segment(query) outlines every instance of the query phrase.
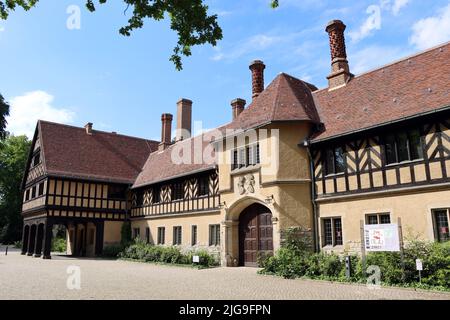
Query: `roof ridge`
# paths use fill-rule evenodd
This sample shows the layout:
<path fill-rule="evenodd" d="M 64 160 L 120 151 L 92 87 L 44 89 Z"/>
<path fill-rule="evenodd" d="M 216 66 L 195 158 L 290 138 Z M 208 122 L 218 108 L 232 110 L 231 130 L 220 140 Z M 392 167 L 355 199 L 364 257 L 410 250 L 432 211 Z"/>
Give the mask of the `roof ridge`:
<path fill-rule="evenodd" d="M 400 63 L 413 58 L 416 58 L 422 55 L 429 53 L 433 51 L 444 47 L 450 45 L 450 41 L 447 41 L 447 42 L 437 45 L 427 49 L 423 50 L 417 52 L 398 59 L 386 64 L 382 65 L 378 67 L 375 67 L 353 77 L 352 80 L 355 79 L 363 77 L 370 74 L 384 69 Z M 315 91 L 313 92 L 316 93 L 325 90 L 329 89 L 328 85 L 327 87 L 322 88 Z"/>
<path fill-rule="evenodd" d="M 113 136 L 119 136 L 132 139 L 143 140 L 147 142 L 161 143 L 158 141 L 134 136 L 116 133 L 100 130 L 95 129 L 92 131 Z M 59 123 L 45 120 L 38 120 L 39 123 L 45 123 L 53 125 L 61 126 L 75 129 L 84 130 L 84 128 L 73 125 Z"/>

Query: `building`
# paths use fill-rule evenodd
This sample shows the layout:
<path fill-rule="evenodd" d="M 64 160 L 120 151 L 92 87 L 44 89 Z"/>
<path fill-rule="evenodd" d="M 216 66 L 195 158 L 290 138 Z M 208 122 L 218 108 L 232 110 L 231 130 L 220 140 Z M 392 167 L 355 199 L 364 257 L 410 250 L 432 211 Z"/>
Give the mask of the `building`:
<path fill-rule="evenodd" d="M 191 121 L 192 101 L 182 98 L 177 105 L 176 137 L 172 139 L 172 115 L 163 113 L 161 143 L 93 130 L 91 123 L 85 129 L 39 121 L 23 185 L 24 193 L 24 254 L 49 257 L 52 224 L 67 225 L 68 251 L 76 256 L 100 254 L 103 247 L 120 242 L 122 222 L 131 221 L 132 235 L 152 244 L 180 246 L 184 250 L 203 248 L 219 254 L 223 266 L 256 266 L 259 256 L 273 253 L 281 244 L 285 231 L 295 226 L 301 237 L 309 237 L 318 251 L 357 252 L 361 249 L 361 224 L 401 223 L 404 241 L 413 237 L 444 242 L 449 239 L 450 175 L 450 42 L 358 76 L 351 73 L 346 53 L 344 33 L 345 24 L 335 19 L 325 27 L 330 39 L 331 63 L 328 87 L 320 90 L 313 85 L 283 73 L 279 74 L 268 86 L 264 85 L 264 62 L 257 60 L 250 65 L 252 77 L 252 101 L 248 107 L 243 99 L 232 100 L 232 122 L 192 138 Z"/>

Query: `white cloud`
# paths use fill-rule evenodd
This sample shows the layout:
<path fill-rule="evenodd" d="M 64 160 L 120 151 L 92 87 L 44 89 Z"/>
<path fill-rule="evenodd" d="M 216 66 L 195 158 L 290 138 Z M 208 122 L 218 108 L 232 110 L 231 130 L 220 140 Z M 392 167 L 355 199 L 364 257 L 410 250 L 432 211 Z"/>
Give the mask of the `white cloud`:
<path fill-rule="evenodd" d="M 360 41 L 370 35 L 373 30 L 381 30 L 381 7 L 376 5 L 372 5 L 367 8 L 366 13 L 369 15 L 365 21 L 360 27 L 357 31 L 348 32 L 350 37 L 354 42 Z"/>
<path fill-rule="evenodd" d="M 419 49 L 426 49 L 447 41 L 450 40 L 450 4 L 446 7 L 441 9 L 436 16 L 429 17 L 418 21 L 412 26 L 413 33 L 410 39 L 410 43 L 414 45 Z"/>
<path fill-rule="evenodd" d="M 0 26 L 0 32 L 6 31 L 4 30 L 6 29 L 2 26 Z"/>
<path fill-rule="evenodd" d="M 391 9 L 393 14 L 396 15 L 398 15 L 401 9 L 407 5 L 410 1 L 411 0 L 395 0 L 393 4 Z"/>
<path fill-rule="evenodd" d="M 9 101 L 11 106 L 10 115 L 7 120 L 8 122 L 7 130 L 16 135 L 22 135 L 24 134 L 31 138 L 33 137 L 37 120 L 44 120 L 62 123 L 71 123 L 75 117 L 75 113 L 70 110 L 53 106 L 54 97 L 44 91 L 33 91 L 13 98 Z"/>
<path fill-rule="evenodd" d="M 375 68 L 381 67 L 385 64 L 390 63 L 406 55 L 405 51 L 398 47 L 393 47 L 372 45 L 361 50 L 356 52 L 349 57 L 351 72 L 357 75 Z"/>

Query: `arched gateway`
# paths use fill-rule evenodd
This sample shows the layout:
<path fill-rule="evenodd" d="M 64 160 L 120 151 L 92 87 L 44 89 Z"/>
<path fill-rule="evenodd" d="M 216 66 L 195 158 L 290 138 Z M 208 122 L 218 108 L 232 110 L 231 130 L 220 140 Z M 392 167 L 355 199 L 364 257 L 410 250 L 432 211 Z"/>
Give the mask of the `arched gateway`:
<path fill-rule="evenodd" d="M 239 264 L 242 266 L 256 267 L 258 262 L 258 258 L 269 254 L 273 254 L 273 236 L 272 213 L 268 208 L 260 204 L 252 204 L 243 211 L 242 212 L 239 219 Z"/>

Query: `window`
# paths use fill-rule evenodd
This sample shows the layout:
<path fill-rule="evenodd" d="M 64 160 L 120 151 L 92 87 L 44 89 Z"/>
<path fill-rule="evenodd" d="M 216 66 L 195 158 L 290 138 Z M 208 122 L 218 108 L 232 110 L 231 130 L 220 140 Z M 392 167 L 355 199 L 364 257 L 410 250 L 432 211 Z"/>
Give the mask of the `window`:
<path fill-rule="evenodd" d="M 133 239 L 139 238 L 140 236 L 140 228 L 134 228 L 133 231 Z"/>
<path fill-rule="evenodd" d="M 390 164 L 397 163 L 405 161 L 410 161 L 423 158 L 423 152 L 420 134 L 418 130 L 410 130 L 410 131 L 387 135 L 384 139 L 386 164 Z"/>
<path fill-rule="evenodd" d="M 333 219 L 334 227 L 334 245 L 342 245 L 343 243 L 342 230 L 342 226 L 341 219 Z"/>
<path fill-rule="evenodd" d="M 32 199 L 36 198 L 36 186 L 33 186 L 32 188 L 31 197 Z"/>
<path fill-rule="evenodd" d="M 334 149 L 330 149 L 326 151 L 326 175 L 343 173 L 345 170 L 346 166 L 345 162 L 345 158 L 343 148 L 339 147 Z"/>
<path fill-rule="evenodd" d="M 434 218 L 435 233 L 436 239 L 437 241 L 442 242 L 450 240 L 449 226 L 448 219 L 448 210 L 446 209 L 444 210 L 436 210 L 433 212 Z"/>
<path fill-rule="evenodd" d="M 370 214 L 366 215 L 366 224 L 370 225 L 379 224 L 390 224 L 391 222 L 390 218 L 390 214 L 386 213 L 382 213 L 380 214 Z"/>
<path fill-rule="evenodd" d="M 181 245 L 182 243 L 182 227 L 180 226 L 175 226 L 177 227 L 173 227 L 173 245 Z"/>
<path fill-rule="evenodd" d="M 220 244 L 220 225 L 210 225 L 209 230 L 209 245 L 212 246 L 219 246 Z"/>
<path fill-rule="evenodd" d="M 143 192 L 144 191 L 140 190 L 136 192 L 136 198 L 137 206 L 142 206 L 143 204 Z"/>
<path fill-rule="evenodd" d="M 146 239 L 146 243 L 149 244 L 150 244 L 150 228 L 147 227 L 146 229 L 146 233 L 145 235 Z"/>
<path fill-rule="evenodd" d="M 44 193 L 44 184 L 43 182 L 39 184 L 38 191 L 38 196 L 42 196 Z"/>
<path fill-rule="evenodd" d="M 125 186 L 117 185 L 109 185 L 108 188 L 108 198 L 113 199 L 124 199 L 126 194 L 126 188 Z"/>
<path fill-rule="evenodd" d="M 26 189 L 25 196 L 25 201 L 28 201 L 30 198 L 30 189 L 28 189 L 27 191 Z"/>
<path fill-rule="evenodd" d="M 248 167 L 260 164 L 260 148 L 259 144 L 252 144 L 244 148 L 240 148 L 232 151 L 232 170 L 241 168 Z"/>
<path fill-rule="evenodd" d="M 195 225 L 193 225 L 191 231 L 191 245 L 194 246 L 197 244 L 197 226 Z"/>
<path fill-rule="evenodd" d="M 184 187 L 183 183 L 176 183 L 172 185 L 172 200 L 182 200 L 184 197 Z"/>
<path fill-rule="evenodd" d="M 205 176 L 198 179 L 198 197 L 210 195 L 209 194 L 209 176 Z"/>
<path fill-rule="evenodd" d="M 38 153 L 33 157 L 32 162 L 32 167 L 33 167 L 37 166 L 40 162 L 40 153 Z"/>
<path fill-rule="evenodd" d="M 155 187 L 153 190 L 153 203 L 157 203 L 161 202 L 161 188 L 159 187 Z"/>
<path fill-rule="evenodd" d="M 342 222 L 341 218 L 326 218 L 328 219 L 323 219 L 323 246 L 334 246 L 343 245 L 343 244 Z"/>
<path fill-rule="evenodd" d="M 158 230 L 158 239 L 157 243 L 160 245 L 166 244 L 165 243 L 165 227 L 159 227 Z"/>

